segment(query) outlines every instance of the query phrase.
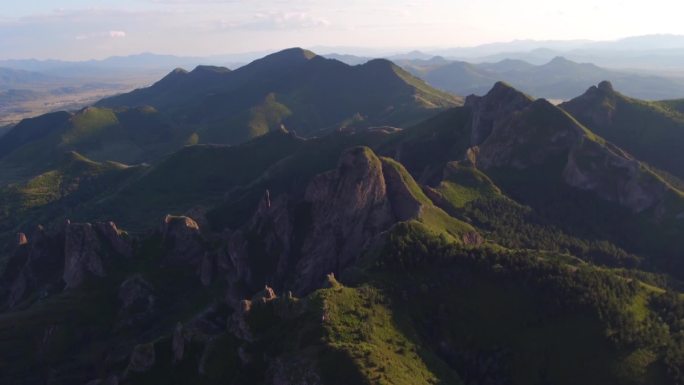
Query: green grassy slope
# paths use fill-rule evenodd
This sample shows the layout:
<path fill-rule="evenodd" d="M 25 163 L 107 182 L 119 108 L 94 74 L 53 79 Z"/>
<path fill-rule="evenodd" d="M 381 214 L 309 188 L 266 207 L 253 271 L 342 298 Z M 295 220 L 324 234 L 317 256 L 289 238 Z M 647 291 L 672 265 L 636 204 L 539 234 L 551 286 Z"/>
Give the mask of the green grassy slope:
<path fill-rule="evenodd" d="M 407 126 L 418 122 L 434 113 L 462 102 L 460 98 L 434 89 L 387 60 L 375 60 L 360 66 L 353 67 L 334 60 L 329 60 L 300 49 L 289 49 L 266 57 L 233 71 L 218 74 L 213 82 L 189 80 L 204 77 L 194 71 L 189 73 L 173 72 L 152 87 L 102 100 L 99 105 L 112 107 L 125 106 L 152 105 L 195 129 L 202 143 L 238 143 L 254 137 L 283 124 L 303 136 L 319 135 L 350 124 Z M 184 92 L 169 91 L 179 89 Z"/>
<path fill-rule="evenodd" d="M 5 148 L 6 152 L 0 153 L 0 185 L 34 176 L 47 170 L 59 163 L 63 152 L 76 151 L 96 161 L 114 161 L 131 164 L 152 161 L 177 149 L 187 140 L 190 134 L 179 128 L 151 108 L 121 109 L 116 110 L 90 107 L 72 114 L 63 113 L 27 120 L 15 126 L 13 130 L 0 139 L 0 147 Z"/>
<path fill-rule="evenodd" d="M 9 241 L 14 231 L 27 231 L 37 224 L 46 224 L 55 223 L 68 218 L 90 204 L 116 191 L 129 181 L 142 174 L 144 167 L 133 167 L 113 162 L 95 162 L 75 152 L 69 152 L 64 155 L 55 168 L 47 171 L 22 183 L 11 184 L 0 189 L 0 239 L 5 239 L 9 248 Z"/>

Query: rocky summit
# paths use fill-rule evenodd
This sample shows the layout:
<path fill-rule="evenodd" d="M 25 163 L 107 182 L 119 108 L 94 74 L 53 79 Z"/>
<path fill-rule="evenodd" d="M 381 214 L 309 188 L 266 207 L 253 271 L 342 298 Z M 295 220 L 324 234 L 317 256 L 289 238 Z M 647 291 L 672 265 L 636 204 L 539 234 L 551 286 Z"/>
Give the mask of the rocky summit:
<path fill-rule="evenodd" d="M 601 82 L 576 98 L 557 105 L 498 82 L 482 96 L 458 97 L 438 91 L 385 58 L 352 67 L 301 49 L 288 49 L 233 70 L 210 66 L 174 71 L 151 86 L 105 99 L 93 107 L 24 120 L 0 138 L 0 384 L 98 385 L 177 384 L 510 384 L 593 384 L 666 385 L 684 382 L 684 301 L 684 185 L 678 160 L 684 149 L 680 101 L 646 102 L 621 95 L 619 83 Z M 558 58 L 542 70 L 572 70 L 575 64 Z"/>

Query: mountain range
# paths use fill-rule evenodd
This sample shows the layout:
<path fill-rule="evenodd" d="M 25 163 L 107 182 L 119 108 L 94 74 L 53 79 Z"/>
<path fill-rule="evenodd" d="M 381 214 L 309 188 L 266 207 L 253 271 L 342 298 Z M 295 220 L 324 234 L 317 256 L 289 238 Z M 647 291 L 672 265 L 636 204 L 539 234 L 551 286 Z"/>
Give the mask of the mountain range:
<path fill-rule="evenodd" d="M 607 80 L 614 84 L 626 94 L 638 98 L 652 100 L 680 98 L 684 95 L 684 82 L 680 79 L 638 74 L 605 69 L 589 63 L 577 63 L 562 57 L 556 57 L 547 63 L 540 65 L 534 65 L 522 60 L 506 59 L 492 63 L 487 62 L 476 64 L 459 61 L 453 61 L 436 57 L 428 60 L 419 60 L 399 61 L 398 63 L 412 73 L 439 89 L 462 95 L 481 94 L 489 89 L 498 81 L 505 81 L 532 95 L 552 99 L 567 100 L 579 94 L 592 85 Z"/>
<path fill-rule="evenodd" d="M 78 112 L 59 112 L 24 120 L 0 138 L 0 289 L 0 352 L 0 383 L 47 384 L 673 384 L 684 382 L 683 298 L 684 236 L 683 101 L 650 102 L 624 96 L 618 83 L 602 81 L 557 106 L 498 80 L 484 93 L 463 98 L 438 91 L 386 59 L 350 66 L 298 48 L 264 57 L 236 70 L 206 66 L 172 72 L 151 86 L 108 98 Z M 509 66 L 524 70 L 529 64 L 499 63 L 488 67 Z"/>

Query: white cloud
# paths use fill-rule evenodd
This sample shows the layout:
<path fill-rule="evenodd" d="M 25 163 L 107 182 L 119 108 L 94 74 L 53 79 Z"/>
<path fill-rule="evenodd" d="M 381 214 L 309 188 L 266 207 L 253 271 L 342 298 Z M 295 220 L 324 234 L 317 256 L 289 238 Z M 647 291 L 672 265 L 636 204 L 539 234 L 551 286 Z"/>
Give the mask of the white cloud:
<path fill-rule="evenodd" d="M 222 20 L 219 24 L 221 29 L 267 30 L 294 30 L 299 29 L 322 28 L 330 26 L 331 22 L 327 19 L 315 16 L 307 12 L 281 12 L 261 12 L 254 14 L 248 21 L 236 21 Z"/>
<path fill-rule="evenodd" d="M 75 36 L 75 40 L 101 39 L 106 38 L 112 38 L 114 39 L 125 38 L 127 35 L 125 31 L 117 30 L 111 30 L 107 32 L 82 33 Z"/>

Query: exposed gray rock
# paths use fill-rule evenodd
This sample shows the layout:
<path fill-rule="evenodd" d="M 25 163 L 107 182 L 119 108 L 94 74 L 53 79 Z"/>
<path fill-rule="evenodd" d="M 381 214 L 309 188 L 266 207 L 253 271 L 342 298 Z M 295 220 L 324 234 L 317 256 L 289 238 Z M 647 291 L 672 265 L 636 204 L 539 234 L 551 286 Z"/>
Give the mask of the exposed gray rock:
<path fill-rule="evenodd" d="M 252 308 L 252 302 L 249 300 L 241 300 L 238 308 L 232 315 L 228 323 L 230 329 L 235 336 L 243 340 L 248 341 L 253 341 L 253 336 L 248 323 L 247 318 L 249 315 Z"/>
<path fill-rule="evenodd" d="M 665 184 L 661 183 L 657 177 L 651 173 L 646 171 L 640 163 L 618 149 L 602 146 L 592 141 L 584 141 L 570 152 L 564 172 L 564 179 L 570 185 L 580 189 L 592 191 L 604 199 L 618 203 L 636 212 L 641 212 L 662 202 L 667 191 Z"/>
<path fill-rule="evenodd" d="M 360 250 L 365 250 L 377 242 L 381 234 L 397 222 L 418 217 L 422 210 L 422 204 L 410 191 L 402 174 L 390 160 L 380 160 L 368 147 L 356 147 L 342 152 L 336 169 L 314 176 L 306 186 L 302 195 L 280 195 L 275 197 L 267 191 L 257 207 L 254 215 L 247 225 L 231 234 L 228 248 L 233 282 L 239 281 L 248 289 L 241 298 L 255 292 L 265 284 L 278 288 L 289 289 L 299 295 L 320 287 L 329 272 L 340 273 L 352 266 L 360 256 Z M 235 298 L 237 293 L 232 293 L 228 297 Z"/>
<path fill-rule="evenodd" d="M 131 354 L 128 366 L 126 370 L 128 372 L 143 373 L 148 371 L 154 366 L 156 359 L 155 345 L 152 343 L 136 345 Z"/>
<path fill-rule="evenodd" d="M 118 297 L 122 305 L 122 311 L 129 312 L 135 308 L 135 312 L 144 312 L 149 313 L 153 312 L 156 300 L 152 285 L 142 278 L 143 277 L 137 274 L 125 280 L 120 286 L 118 292 Z"/>
<path fill-rule="evenodd" d="M 162 222 L 161 231 L 163 238 L 163 244 L 166 252 L 166 256 L 170 261 L 188 263 L 194 265 L 199 265 L 205 253 L 205 248 L 204 243 L 199 226 L 193 219 L 183 216 L 176 216 L 166 215 Z"/>
<path fill-rule="evenodd" d="M 489 93 L 484 97 L 472 95 L 466 97 L 465 106 L 470 107 L 473 113 L 472 119 L 471 146 L 477 146 L 483 143 L 501 124 L 506 124 L 502 121 L 502 117 L 509 117 L 514 113 L 523 109 L 530 105 L 532 101 L 530 97 L 516 90 L 503 82 L 497 82 Z"/>
<path fill-rule="evenodd" d="M 382 169 L 387 191 L 387 195 L 391 204 L 392 211 L 396 219 L 400 221 L 406 221 L 417 217 L 421 214 L 423 206 L 413 195 L 408 188 L 399 171 L 386 160 L 382 160 Z"/>
<path fill-rule="evenodd" d="M 32 233 L 27 243 L 17 246 L 14 254 L 7 265 L 0 280 L 8 307 L 13 308 L 32 290 L 44 289 L 51 286 L 57 286 L 61 278 L 60 274 L 62 270 L 64 246 L 63 239 L 58 235 L 52 236 L 47 234 L 43 226 L 38 225 Z"/>
<path fill-rule="evenodd" d="M 295 269 L 298 273 L 297 279 L 293 286 L 295 293 L 301 293 L 315 289 L 329 272 L 339 271 L 353 263 L 359 256 L 359 250 L 364 250 L 378 234 L 388 228 L 396 221 L 388 199 L 382 164 L 371 150 L 365 147 L 357 147 L 345 151 L 341 156 L 337 169 L 317 176 L 310 182 L 306 190 L 304 200 L 310 205 L 311 221 L 314 225 L 303 243 L 300 258 Z"/>
<path fill-rule="evenodd" d="M 182 361 L 184 356 L 185 339 L 183 326 L 179 321 L 175 327 L 173 336 L 172 341 L 172 347 L 174 359 L 175 363 Z"/>
<path fill-rule="evenodd" d="M 88 276 L 101 277 L 107 276 L 105 266 L 107 259 L 115 258 L 121 256 L 128 257 L 132 256 L 132 249 L 131 242 L 126 233 L 119 230 L 113 222 L 104 222 L 92 224 L 88 223 L 74 223 L 68 222 L 64 229 L 64 268 L 63 279 L 68 289 L 80 286 Z"/>
<path fill-rule="evenodd" d="M 246 284 L 252 293 L 265 284 L 280 285 L 290 265 L 292 230 L 292 220 L 287 195 L 284 194 L 271 201 L 270 193 L 266 192 L 258 205 L 255 213 L 245 228 L 237 231 L 231 235 L 228 248 L 233 272 L 232 276 L 233 280 L 239 280 Z M 249 249 L 260 249 L 260 260 L 255 260 L 255 255 L 249 256 Z"/>
<path fill-rule="evenodd" d="M 478 145 L 468 150 L 467 161 L 484 170 L 500 167 L 510 167 L 522 169 L 560 159 L 565 161 L 565 167 L 561 170 L 565 183 L 576 188 L 593 192 L 603 199 L 615 202 L 638 213 L 653 207 L 658 213 L 668 189 L 650 170 L 615 146 L 592 136 L 578 123 L 566 113 L 543 99 L 531 101 L 523 94 L 502 84 L 498 84 L 485 97 L 469 97 L 466 105 L 470 106 L 474 115 L 472 126 L 473 143 Z M 603 83 L 589 92 L 611 94 L 610 83 Z"/>
<path fill-rule="evenodd" d="M 256 294 L 252 297 L 251 303 L 260 303 L 264 304 L 272 301 L 276 299 L 277 297 L 276 293 L 275 292 L 272 288 L 267 285 L 266 285 L 264 289 L 260 292 Z"/>
<path fill-rule="evenodd" d="M 125 232 L 118 229 L 114 222 L 108 221 L 110 222 L 100 222 L 93 224 L 99 235 L 104 238 L 115 252 L 125 257 L 132 257 L 132 247 L 131 240 Z"/>
<path fill-rule="evenodd" d="M 92 225 L 88 223 L 70 224 L 66 227 L 65 238 L 65 261 L 63 278 L 67 288 L 74 288 L 80 286 L 88 273 L 98 277 L 103 277 L 106 273 L 103 265 L 102 256 L 103 252 L 101 243 Z"/>

